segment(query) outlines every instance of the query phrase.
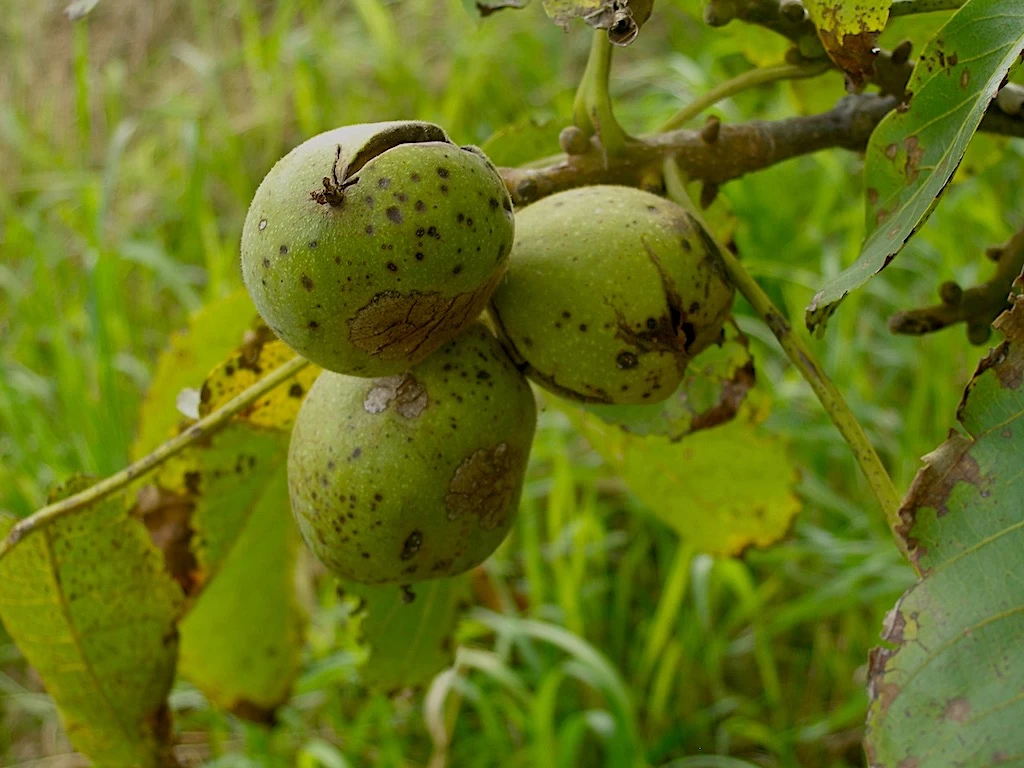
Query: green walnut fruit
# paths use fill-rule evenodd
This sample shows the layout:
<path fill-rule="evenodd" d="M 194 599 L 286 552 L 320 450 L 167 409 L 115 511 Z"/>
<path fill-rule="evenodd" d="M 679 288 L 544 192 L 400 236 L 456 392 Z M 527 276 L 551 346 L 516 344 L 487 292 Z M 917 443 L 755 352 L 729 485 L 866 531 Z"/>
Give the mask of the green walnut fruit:
<path fill-rule="evenodd" d="M 506 266 L 514 229 L 511 199 L 496 169 L 477 148 L 455 146 L 441 128 L 424 122 L 393 122 L 350 126 L 323 133 L 298 146 L 276 164 L 257 189 L 244 224 L 241 243 L 241 265 L 244 281 L 260 314 L 277 335 L 300 354 L 330 371 L 361 376 L 383 376 L 403 372 L 451 339 L 479 315 Z"/>
<path fill-rule="evenodd" d="M 340 578 L 367 584 L 406 583 L 456 575 L 484 561 L 505 538 L 516 513 L 537 415 L 531 388 L 485 325 L 476 323 L 409 372 L 370 380 L 323 371 L 310 389 L 293 427 L 288 460 L 288 479 L 292 509 L 305 541 L 317 557 Z"/>
<path fill-rule="evenodd" d="M 506 275 L 491 298 L 491 315 L 506 347 L 524 372 L 544 387 L 567 398 L 585 402 L 631 404 L 654 403 L 668 398 L 680 383 L 689 360 L 720 338 L 735 292 L 720 272 L 712 244 L 701 226 L 678 205 L 639 189 L 614 186 L 591 186 L 554 194 L 518 212 L 516 237 Z"/>

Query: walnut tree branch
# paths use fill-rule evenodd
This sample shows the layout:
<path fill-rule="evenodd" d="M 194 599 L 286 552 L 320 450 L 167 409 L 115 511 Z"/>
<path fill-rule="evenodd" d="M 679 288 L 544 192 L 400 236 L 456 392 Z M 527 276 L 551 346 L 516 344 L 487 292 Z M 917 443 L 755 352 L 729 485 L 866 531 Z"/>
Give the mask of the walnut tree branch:
<path fill-rule="evenodd" d="M 1008 297 L 1016 280 L 1024 267 L 1024 229 L 1015 235 L 1003 246 L 989 250 L 988 254 L 997 261 L 996 271 L 991 279 L 967 289 L 962 289 L 954 282 L 943 283 L 939 290 L 942 301 L 937 305 L 900 312 L 889 319 L 889 330 L 895 334 L 920 335 L 933 332 L 958 323 L 966 323 L 970 340 L 974 343 L 983 344 L 988 338 L 991 324 L 1000 313 L 1009 307 Z"/>
<path fill-rule="evenodd" d="M 755 120 L 739 124 L 715 126 L 715 130 L 680 130 L 628 140 L 621 154 L 606 160 L 599 147 L 593 144 L 582 154 L 560 156 L 545 166 L 499 169 L 516 205 L 521 207 L 548 195 L 571 188 L 595 184 L 617 184 L 650 188 L 652 178 L 660 178 L 661 162 L 668 157 L 675 157 L 684 175 L 693 180 L 715 186 L 792 158 L 831 148 L 863 150 L 875 126 L 899 103 L 895 97 L 872 94 L 845 95 L 829 112 L 774 121 Z M 1024 137 L 1024 118 L 1008 115 L 993 104 L 982 123 L 980 130 L 1015 137 Z"/>
<path fill-rule="evenodd" d="M 723 125 L 713 137 L 705 131 L 679 130 L 629 141 L 620 155 L 605 162 L 603 154 L 595 148 L 582 155 L 569 155 L 541 168 L 502 168 L 501 173 L 516 205 L 521 206 L 564 189 L 600 183 L 615 183 L 632 186 L 643 186 L 653 173 L 657 174 L 665 157 L 675 157 L 687 178 L 713 184 L 720 184 L 797 156 L 832 147 L 859 149 L 864 147 L 871 132 L 884 115 L 896 106 L 896 99 L 862 95 L 843 98 L 832 110 L 815 116 L 791 118 L 777 121 L 753 121 L 732 125 Z"/>
<path fill-rule="evenodd" d="M 715 28 L 736 20 L 765 27 L 787 38 L 799 46 L 801 42 L 810 40 L 817 41 L 817 32 L 800 2 L 781 0 L 708 0 L 704 9 L 704 18 L 706 23 Z"/>

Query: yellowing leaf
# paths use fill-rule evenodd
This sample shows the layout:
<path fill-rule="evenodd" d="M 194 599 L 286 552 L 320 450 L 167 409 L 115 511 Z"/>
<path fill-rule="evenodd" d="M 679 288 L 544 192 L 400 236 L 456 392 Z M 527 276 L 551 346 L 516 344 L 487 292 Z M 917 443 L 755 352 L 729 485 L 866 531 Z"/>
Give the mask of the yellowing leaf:
<path fill-rule="evenodd" d="M 200 415 L 205 415 L 215 410 L 260 380 L 268 373 L 297 356 L 293 351 L 266 331 L 264 335 L 256 337 L 210 373 L 202 387 L 200 397 Z M 253 426 L 285 430 L 293 424 L 305 394 L 321 370 L 311 365 L 284 384 L 271 391 L 244 410 L 237 418 Z"/>
<path fill-rule="evenodd" d="M 655 515 L 690 541 L 699 552 L 735 556 L 749 546 L 767 547 L 785 535 L 801 505 L 793 490 L 798 477 L 781 441 L 762 432 L 747 420 L 735 421 L 718 428 L 696 433 L 676 443 L 662 437 L 640 437 L 627 434 L 590 414 L 577 411 L 572 419 L 597 452 L 619 474 L 633 492 Z"/>
<path fill-rule="evenodd" d="M 804 4 L 826 50 L 833 61 L 846 72 L 853 84 L 859 87 L 872 75 L 876 56 L 878 35 L 884 29 L 888 19 L 891 0 L 804 0 Z"/>
<path fill-rule="evenodd" d="M 184 417 L 175 408 L 177 395 L 185 388 L 199 388 L 208 373 L 228 355 L 230 351 L 241 344 L 246 331 L 257 327 L 258 315 L 247 292 L 243 288 L 191 314 L 187 330 L 174 334 L 171 338 L 169 347 L 161 355 L 141 410 L 139 432 L 133 448 L 133 456 L 137 458 L 143 456 L 171 436 Z"/>
<path fill-rule="evenodd" d="M 105 768 L 155 768 L 168 765 L 170 720 L 165 701 L 173 680 L 178 643 L 175 625 L 182 603 L 182 592 L 164 569 L 163 560 L 141 524 L 130 516 L 123 496 L 116 496 L 63 518 L 25 537 L 0 563 L 0 616 L 13 640 L 39 674 L 58 707 L 70 741 L 96 764 Z M 92 484 L 79 478 L 67 485 L 65 496 Z M 0 534 L 6 534 L 15 520 L 0 517 Z"/>
<path fill-rule="evenodd" d="M 189 562 L 184 581 L 194 599 L 181 625 L 181 672 L 219 706 L 254 720 L 267 720 L 287 698 L 298 671 L 305 614 L 296 594 L 295 573 L 300 541 L 288 502 L 285 465 L 290 428 L 306 391 L 319 371 L 310 367 L 252 404 L 225 428 L 193 446 L 162 467 L 155 478 L 160 496 L 188 504 L 187 536 L 176 535 L 168 559 Z M 243 345 L 230 354 L 221 350 L 221 361 L 201 383 L 200 416 L 215 410 L 295 355 L 263 327 L 247 333 Z"/>

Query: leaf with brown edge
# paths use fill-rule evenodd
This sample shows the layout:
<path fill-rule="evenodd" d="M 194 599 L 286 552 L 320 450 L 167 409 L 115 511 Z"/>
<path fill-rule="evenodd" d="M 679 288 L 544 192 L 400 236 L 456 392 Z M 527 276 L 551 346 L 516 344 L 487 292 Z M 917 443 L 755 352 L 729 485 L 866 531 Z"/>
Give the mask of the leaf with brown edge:
<path fill-rule="evenodd" d="M 190 316 L 187 328 L 172 335 L 168 346 L 159 357 L 140 412 L 140 424 L 132 452 L 134 459 L 143 456 L 174 434 L 183 417 L 175 408 L 176 398 L 183 389 L 199 387 L 209 372 L 224 360 L 230 352 L 244 342 L 247 333 L 257 334 L 262 326 L 248 293 L 244 289 L 240 289 L 202 308 Z"/>
<path fill-rule="evenodd" d="M 272 722 L 276 708 L 287 700 L 299 668 L 305 610 L 297 598 L 295 572 L 301 542 L 288 505 L 285 465 L 290 427 L 318 370 L 310 366 L 245 409 L 221 431 L 214 433 L 162 466 L 139 503 L 155 540 L 163 541 L 167 562 L 189 592 L 191 603 L 181 625 L 181 672 L 219 706 L 251 719 Z M 295 356 L 293 352 L 270 334 L 258 331 L 247 334 L 245 342 L 210 372 L 201 386 L 200 416 L 212 412 Z"/>
<path fill-rule="evenodd" d="M 1016 296 L 1013 308 L 995 322 L 1007 339 L 983 360 L 965 393 L 958 412 L 959 429 L 927 457 L 900 510 L 900 530 L 921 579 L 902 596 L 888 616 L 881 638 L 891 645 L 873 650 L 869 668 L 870 703 L 865 744 L 871 766 L 915 766 L 919 768 L 1014 765 L 1024 753 L 1024 731 L 1018 726 L 1024 718 L 1024 657 L 1020 652 L 1024 626 L 1024 474 L 1021 470 L 1024 434 L 1024 299 Z"/>
<path fill-rule="evenodd" d="M 211 413 L 296 356 L 295 352 L 271 335 L 256 334 L 225 361 L 212 370 L 201 387 L 199 413 L 201 417 Z M 290 429 L 306 394 L 321 371 L 317 366 L 310 365 L 285 382 L 254 402 L 234 419 L 256 427 L 286 432 Z"/>
<path fill-rule="evenodd" d="M 733 420 L 745 405 L 758 410 L 756 391 L 752 402 L 747 400 L 756 381 L 754 363 L 749 351 L 749 341 L 733 322 L 725 327 L 723 343 L 709 347 L 688 364 L 682 383 L 666 401 L 652 405 L 620 405 L 586 404 L 581 407 L 606 422 L 619 427 L 626 432 L 639 436 L 660 435 L 676 441 L 691 433 L 716 427 Z"/>
<path fill-rule="evenodd" d="M 250 719 L 272 722 L 276 708 L 286 701 L 299 670 L 306 612 L 296 592 L 296 569 L 301 543 L 289 506 L 286 477 L 287 435 L 236 424 L 211 437 L 210 443 L 197 451 L 187 481 L 195 488 L 191 547 L 203 585 L 181 623 L 180 671 L 218 706 Z"/>
<path fill-rule="evenodd" d="M 22 539 L 0 562 L 0 615 L 8 632 L 38 674 L 56 704 L 71 743 L 95 763 L 109 768 L 162 768 L 172 765 L 170 716 L 165 700 L 173 682 L 178 645 L 176 624 L 182 605 L 182 591 L 165 570 L 162 558 L 148 538 L 145 528 L 130 515 L 125 494 L 118 494 L 60 519 Z M 53 497 L 56 501 L 88 488 L 93 481 L 74 477 Z M 0 515 L 0 534 L 6 534 L 15 521 Z"/>
<path fill-rule="evenodd" d="M 794 492 L 799 475 L 780 439 L 764 432 L 747 418 L 736 419 L 717 428 L 694 433 L 675 443 L 664 437 L 630 435 L 588 413 L 572 407 L 567 414 L 594 449 L 621 478 L 650 512 L 692 543 L 698 552 L 735 557 L 751 546 L 767 547 L 785 536 L 802 505 Z"/>
<path fill-rule="evenodd" d="M 877 52 L 877 37 L 885 27 L 888 19 L 891 0 L 804 0 L 804 4 L 829 57 L 846 73 L 852 86 L 858 89 L 872 76 Z"/>

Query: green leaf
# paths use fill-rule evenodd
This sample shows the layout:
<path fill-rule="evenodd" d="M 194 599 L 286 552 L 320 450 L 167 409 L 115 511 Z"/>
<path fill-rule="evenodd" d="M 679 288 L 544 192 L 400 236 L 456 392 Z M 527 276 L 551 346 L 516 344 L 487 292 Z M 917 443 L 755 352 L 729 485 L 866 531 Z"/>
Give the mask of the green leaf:
<path fill-rule="evenodd" d="M 257 329 L 258 316 L 246 290 L 241 289 L 191 314 L 187 330 L 172 335 L 169 347 L 160 356 L 141 411 L 139 432 L 133 448 L 133 457 L 138 458 L 148 453 L 175 433 L 177 425 L 184 419 L 174 406 L 179 393 L 186 388 L 198 388 L 211 370 L 223 361 L 228 354 L 242 343 L 246 330 Z"/>
<path fill-rule="evenodd" d="M 664 402 L 653 405 L 615 405 L 587 404 L 582 407 L 609 424 L 615 425 L 632 434 L 640 436 L 661 435 L 677 441 L 690 433 L 719 426 L 733 419 L 738 414 L 755 382 L 754 364 L 749 352 L 749 341 L 733 323 L 726 326 L 726 340 L 720 345 L 713 345 L 696 357 L 688 366 L 683 380 L 678 389 Z"/>
<path fill-rule="evenodd" d="M 145 768 L 169 765 L 170 716 L 165 702 L 173 680 L 178 643 L 175 625 L 182 603 L 182 592 L 165 570 L 163 560 L 139 521 L 130 516 L 123 494 L 79 511 L 27 536 L 0 563 L 0 615 L 10 635 L 40 676 L 59 709 L 69 740 L 95 763 L 106 768 Z M 92 484 L 78 477 L 61 490 L 64 498 Z M 6 534 L 15 520 L 0 517 L 0 534 Z"/>
<path fill-rule="evenodd" d="M 559 141 L 561 126 L 553 121 L 541 122 L 531 119 L 525 119 L 499 129 L 484 142 L 481 148 L 496 165 L 512 167 L 526 164 L 541 158 L 556 155 L 561 152 Z"/>
<path fill-rule="evenodd" d="M 902 596 L 886 620 L 882 638 L 895 646 L 873 650 L 869 668 L 870 703 L 866 747 L 872 766 L 930 768 L 1018 765 L 1024 752 L 1024 658 L 1020 651 L 1024 630 L 1024 478 L 1021 468 L 1024 443 L 1024 304 L 1019 296 L 1013 309 L 995 321 L 1007 340 L 983 361 L 967 389 L 958 414 L 961 429 L 927 457 L 901 509 L 902 529 L 912 560 L 923 578 Z"/>
<path fill-rule="evenodd" d="M 302 400 L 318 371 L 311 367 L 253 404 L 225 429 L 163 466 L 156 480 L 161 495 L 186 500 L 190 506 L 187 524 L 191 535 L 185 539 L 192 559 L 186 585 L 198 595 L 181 624 L 181 672 L 219 706 L 254 720 L 269 720 L 274 710 L 287 699 L 299 668 L 305 612 L 296 595 L 295 571 L 301 542 L 288 503 L 286 464 L 289 431 Z M 247 344 L 210 373 L 202 387 L 200 415 L 209 413 L 295 355 L 282 342 L 274 340 L 263 344 Z"/>
<path fill-rule="evenodd" d="M 269 720 L 274 710 L 286 701 L 299 670 L 305 613 L 296 593 L 295 570 L 301 541 L 289 508 L 285 464 L 288 440 L 281 435 L 262 433 L 234 425 L 213 438 L 211 445 L 203 451 L 197 472 L 199 487 L 192 519 L 194 551 L 199 569 L 209 580 L 181 624 L 180 672 L 198 686 L 217 705 L 253 720 Z"/>
<path fill-rule="evenodd" d="M 695 433 L 676 443 L 661 437 L 640 437 L 628 434 L 581 410 L 570 416 L 590 444 L 619 475 L 652 513 L 686 538 L 700 552 L 723 555 L 737 555 L 750 546 L 768 546 L 785 535 L 801 505 L 793 490 L 798 478 L 781 441 L 758 430 L 750 421 L 740 420 L 712 430 Z"/>
<path fill-rule="evenodd" d="M 912 95 L 907 109 L 900 108 L 887 116 L 872 134 L 865 161 L 865 185 L 867 200 L 867 236 L 857 261 L 825 285 L 814 297 L 807 311 L 807 327 L 820 329 L 842 299 L 888 265 L 928 217 L 957 168 L 972 137 L 1005 76 L 1017 62 L 1024 42 L 1024 9 L 1019 0 L 972 0 L 948 21 L 927 46 L 907 86 Z"/>
<path fill-rule="evenodd" d="M 366 685 L 385 690 L 424 684 L 452 663 L 455 651 L 454 632 L 458 621 L 469 606 L 470 588 L 470 574 L 463 574 L 452 578 L 427 581 L 405 586 L 371 586 L 347 582 L 343 583 L 341 590 L 358 601 L 358 607 L 353 617 L 358 624 L 357 632 L 368 651 L 368 657 L 360 668 L 360 677 Z"/>
<path fill-rule="evenodd" d="M 879 34 L 885 27 L 889 14 L 890 0 L 804 0 L 804 4 L 828 55 L 847 74 L 854 85 L 861 86 L 873 73 L 877 39 Z"/>

